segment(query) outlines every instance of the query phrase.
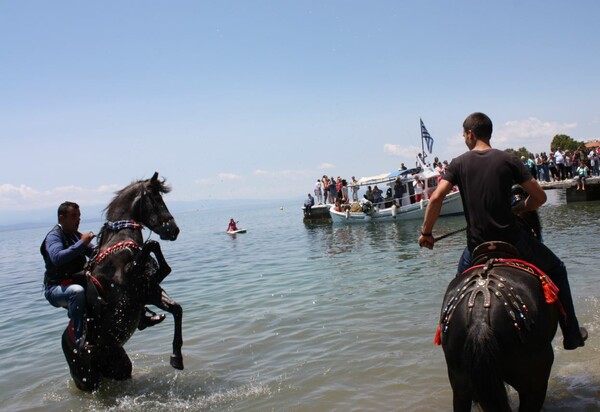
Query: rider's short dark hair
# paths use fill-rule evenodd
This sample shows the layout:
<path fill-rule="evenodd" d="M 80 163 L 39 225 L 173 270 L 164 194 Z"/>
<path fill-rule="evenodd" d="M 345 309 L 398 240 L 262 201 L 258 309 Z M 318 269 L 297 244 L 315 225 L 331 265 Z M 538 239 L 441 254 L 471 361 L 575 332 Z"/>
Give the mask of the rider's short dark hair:
<path fill-rule="evenodd" d="M 77 203 L 69 201 L 66 201 L 59 205 L 57 213 L 58 217 L 62 216 L 60 215 L 66 216 L 69 208 L 78 209 L 79 209 L 79 205 Z"/>
<path fill-rule="evenodd" d="M 483 113 L 479 112 L 475 112 L 468 116 L 463 123 L 463 128 L 466 133 L 470 130 L 479 138 L 490 139 L 492 135 L 493 127 L 491 119 Z"/>

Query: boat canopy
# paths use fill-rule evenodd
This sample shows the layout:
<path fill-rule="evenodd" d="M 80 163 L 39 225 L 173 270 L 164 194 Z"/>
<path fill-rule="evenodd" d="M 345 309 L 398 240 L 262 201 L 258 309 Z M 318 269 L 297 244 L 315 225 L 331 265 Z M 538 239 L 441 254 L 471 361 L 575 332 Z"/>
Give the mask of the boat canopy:
<path fill-rule="evenodd" d="M 371 185 L 386 182 L 392 179 L 391 177 L 390 179 L 390 173 L 387 173 L 378 175 L 375 176 L 363 177 L 358 180 L 359 185 Z"/>
<path fill-rule="evenodd" d="M 358 180 L 358 183 L 360 186 L 371 185 L 386 183 L 396 179 L 398 176 L 402 179 L 406 178 L 414 174 L 423 172 L 422 168 L 414 168 L 401 171 L 394 171 L 390 173 L 386 173 L 374 176 L 363 177 Z M 423 174 L 425 178 L 428 178 L 436 175 L 436 173 L 427 168 Z"/>

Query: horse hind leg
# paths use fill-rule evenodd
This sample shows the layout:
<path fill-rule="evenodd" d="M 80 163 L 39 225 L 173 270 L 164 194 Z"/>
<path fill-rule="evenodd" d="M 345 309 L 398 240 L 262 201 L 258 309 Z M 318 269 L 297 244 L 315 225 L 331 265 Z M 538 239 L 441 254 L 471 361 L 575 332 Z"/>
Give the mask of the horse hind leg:
<path fill-rule="evenodd" d="M 550 344 L 548 345 L 545 356 L 540 352 L 538 355 L 538 361 L 525 366 L 530 372 L 526 377 L 526 381 L 512 386 L 516 389 L 519 394 L 519 412 L 534 412 L 541 411 L 544 404 L 548 386 L 548 382 L 554 357 L 553 351 Z"/>
<path fill-rule="evenodd" d="M 182 370 L 184 369 L 182 352 L 181 350 L 183 342 L 182 333 L 182 321 L 183 309 L 178 303 L 171 299 L 163 289 L 158 286 L 157 285 L 155 293 L 151 294 L 154 296 L 150 303 L 172 314 L 174 318 L 174 335 L 172 347 L 173 347 L 173 354 L 171 355 L 170 362 L 171 366 L 176 369 Z"/>
<path fill-rule="evenodd" d="M 454 371 L 448 362 L 448 374 L 453 393 L 453 412 L 471 412 L 472 404 L 473 395 L 471 387 L 468 381 L 461 373 Z"/>
<path fill-rule="evenodd" d="M 117 380 L 126 380 L 132 378 L 132 365 L 131 361 L 123 347 L 111 347 L 109 348 L 103 348 L 101 356 L 102 356 L 100 364 L 101 372 L 105 377 Z"/>

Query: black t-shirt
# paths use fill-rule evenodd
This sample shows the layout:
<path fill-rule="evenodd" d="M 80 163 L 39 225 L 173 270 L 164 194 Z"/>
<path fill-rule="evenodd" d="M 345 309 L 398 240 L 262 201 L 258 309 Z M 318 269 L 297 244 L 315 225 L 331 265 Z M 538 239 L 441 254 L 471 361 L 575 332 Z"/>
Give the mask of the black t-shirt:
<path fill-rule="evenodd" d="M 512 244 L 516 242 L 518 234 L 518 226 L 511 208 L 511 189 L 514 183 L 520 184 L 532 179 L 532 175 L 527 168 L 517 157 L 512 154 L 495 149 L 490 149 L 483 151 L 471 150 L 456 158 L 449 164 L 443 179 L 459 187 L 463 203 L 467 225 L 467 234 L 468 246 L 471 251 L 478 245 L 487 241 L 504 241 Z"/>

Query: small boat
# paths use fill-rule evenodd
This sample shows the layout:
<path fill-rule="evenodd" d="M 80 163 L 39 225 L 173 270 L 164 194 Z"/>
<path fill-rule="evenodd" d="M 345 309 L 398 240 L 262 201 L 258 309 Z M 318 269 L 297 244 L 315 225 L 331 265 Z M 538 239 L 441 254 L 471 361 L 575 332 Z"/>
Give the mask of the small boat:
<path fill-rule="evenodd" d="M 247 231 L 248 230 L 241 228 L 239 228 L 235 230 L 227 230 L 227 232 L 225 233 L 232 234 L 237 234 L 246 233 Z"/>
<path fill-rule="evenodd" d="M 381 200 L 377 203 L 364 199 L 350 204 L 345 204 L 330 208 L 329 212 L 333 223 L 365 222 L 374 221 L 398 221 L 414 219 L 423 219 L 429 202 L 428 197 L 437 187 L 440 174 L 429 166 L 425 165 L 420 156 L 417 156 L 417 168 L 369 177 L 363 177 L 358 182 L 359 186 L 388 186 L 386 198 Z M 459 215 L 464 213 L 461 194 L 456 190 L 448 194 L 444 199 L 440 216 Z M 398 179 L 402 187 L 402 197 L 394 199 L 391 195 L 393 186 Z M 422 184 L 422 194 L 416 194 L 414 183 L 416 177 Z"/>
<path fill-rule="evenodd" d="M 331 205 L 328 211 L 333 223 L 367 222 L 372 221 L 399 221 L 424 218 L 426 209 L 429 202 L 428 198 L 437 186 L 441 174 L 425 163 L 425 143 L 430 154 L 432 153 L 433 140 L 421 119 L 421 140 L 422 152 L 418 153 L 416 167 L 412 169 L 404 168 L 400 170 L 375 176 L 361 178 L 355 186 L 370 187 L 363 199 L 351 203 Z M 465 214 L 460 193 L 456 188 L 444 198 L 440 216 L 456 215 Z M 386 192 L 384 199 L 381 195 Z M 370 186 L 374 186 L 372 192 Z M 377 189 L 378 195 L 374 194 Z"/>
<path fill-rule="evenodd" d="M 329 204 L 320 204 L 311 207 L 311 212 L 307 215 L 305 206 L 302 207 L 303 212 L 304 216 L 303 223 L 321 223 L 325 222 L 330 223 L 331 221 L 331 217 L 329 213 L 329 209 L 333 206 Z"/>
<path fill-rule="evenodd" d="M 361 211 L 355 212 L 351 211 L 350 205 L 345 205 L 341 206 L 346 210 L 338 211 L 332 207 L 329 211 L 333 223 L 345 223 L 379 221 L 399 221 L 415 219 L 423 219 L 429 200 L 425 199 L 415 203 L 401 206 L 395 204 L 390 207 L 379 209 L 373 205 L 370 201 L 364 201 L 360 207 Z M 464 213 L 460 192 L 456 191 L 447 195 L 444 200 L 440 216 L 459 215 Z"/>

